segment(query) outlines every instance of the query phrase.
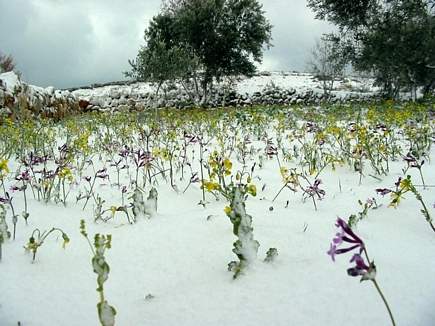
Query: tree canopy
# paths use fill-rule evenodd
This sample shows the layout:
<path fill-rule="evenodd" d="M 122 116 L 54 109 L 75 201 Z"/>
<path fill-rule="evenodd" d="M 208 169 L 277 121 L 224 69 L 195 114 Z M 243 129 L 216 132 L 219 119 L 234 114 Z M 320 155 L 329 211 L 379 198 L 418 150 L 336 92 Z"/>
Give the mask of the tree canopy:
<path fill-rule="evenodd" d="M 261 4 L 256 0 L 171 0 L 165 2 L 160 13 L 154 17 L 145 32 L 145 44 L 140 50 L 135 60 L 131 61 L 132 70 L 128 75 L 139 80 L 159 82 L 178 78 L 186 83 L 192 79 L 197 91 L 201 90 L 205 98 L 214 80 L 220 81 L 221 77 L 239 75 L 251 75 L 256 71 L 255 62 L 262 62 L 263 48 L 271 46 L 271 25 L 265 17 Z"/>
<path fill-rule="evenodd" d="M 435 33 L 434 0 L 358 0 L 354 1 L 336 0 L 308 0 L 308 6 L 314 10 L 317 18 L 328 20 L 337 25 L 340 29 L 338 40 L 348 40 L 352 63 L 359 71 L 370 71 L 374 73 L 378 85 L 382 86 L 387 97 L 394 97 L 398 95 L 400 89 L 409 88 L 415 92 L 417 87 L 422 87 L 426 94 L 435 87 Z"/>

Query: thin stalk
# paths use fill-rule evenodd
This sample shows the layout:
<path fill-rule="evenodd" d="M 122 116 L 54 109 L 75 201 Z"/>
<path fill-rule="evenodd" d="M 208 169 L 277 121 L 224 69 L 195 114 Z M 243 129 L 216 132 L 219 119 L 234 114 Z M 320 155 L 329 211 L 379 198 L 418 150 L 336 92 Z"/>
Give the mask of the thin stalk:
<path fill-rule="evenodd" d="M 374 278 L 372 281 L 376 288 L 384 303 L 384 304 L 388 311 L 389 315 L 390 318 L 393 326 L 396 326 L 396 324 L 391 310 L 386 299 L 377 282 Z"/>

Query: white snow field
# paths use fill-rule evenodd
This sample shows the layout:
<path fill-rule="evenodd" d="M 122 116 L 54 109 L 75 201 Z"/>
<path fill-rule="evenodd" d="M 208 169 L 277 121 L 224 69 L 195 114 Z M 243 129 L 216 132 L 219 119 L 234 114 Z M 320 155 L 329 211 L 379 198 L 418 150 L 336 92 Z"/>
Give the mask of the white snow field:
<path fill-rule="evenodd" d="M 335 223 L 338 217 L 345 219 L 362 210 L 358 202 L 374 197 L 380 207 L 368 210 L 367 216 L 352 229 L 362 239 L 377 268 L 376 279 L 389 303 L 397 325 L 422 326 L 435 325 L 435 234 L 421 213 L 421 205 L 410 191 L 406 193 L 397 208 L 390 207 L 391 193 L 384 196 L 377 194 L 376 188 L 392 188 L 408 164 L 403 160 L 410 143 L 403 134 L 403 127 L 391 125 L 402 151 L 395 161 L 390 160 L 388 175 L 376 175 L 365 157 L 363 178 L 348 164 L 336 164 L 335 170 L 328 166 L 319 174 L 320 186 L 326 193 L 323 200 L 316 200 L 316 211 L 310 198 L 304 201 L 302 191 L 294 192 L 287 188 L 272 202 L 284 183 L 279 166 L 306 172 L 296 155 L 307 155 L 302 144 L 313 144 L 311 140 L 321 134 L 309 132 L 309 121 L 298 120 L 298 132 L 307 132 L 301 139 L 290 138 L 295 130 L 289 125 L 272 122 L 258 132 L 255 121 L 248 127 L 240 127 L 236 120 L 227 119 L 216 126 L 206 120 L 198 120 L 204 128 L 195 130 L 196 122 L 179 123 L 169 117 L 161 129 L 153 129 L 152 143 L 154 162 L 165 169 L 170 165 L 161 151 L 176 143 L 175 190 L 160 174 L 152 178 L 158 192 L 157 213 L 148 218 L 140 216 L 134 224 L 129 224 L 123 212 L 116 212 L 114 219 L 94 221 L 95 202 L 92 197 L 84 210 L 84 200 L 76 201 L 76 197 L 91 185 L 84 178 L 105 167 L 110 178 L 96 178 L 94 193 L 104 199 L 105 218 L 111 216 L 111 206 L 122 206 L 122 193 L 117 184 L 117 173 L 114 165 L 125 145 L 134 150 L 146 145 L 142 140 L 127 137 L 122 144 L 122 135 L 134 126 L 125 123 L 98 125 L 93 115 L 52 126 L 55 140 L 46 151 L 58 158 L 63 144 L 82 149 L 87 146 L 79 141 L 88 127 L 95 134 L 85 141 L 94 146 L 80 178 L 76 168 L 83 155 L 78 152 L 68 159 L 73 179 L 66 206 L 52 199 L 47 203 L 36 198 L 28 186 L 27 194 L 29 218 L 27 226 L 22 216 L 18 217 L 15 240 L 9 239 L 3 244 L 0 265 L 0 325 L 45 326 L 68 326 L 99 325 L 96 305 L 99 299 L 96 277 L 91 264 L 92 253 L 87 241 L 80 233 L 80 220 L 84 218 L 91 243 L 95 233 L 112 234 L 112 248 L 104 254 L 111 270 L 104 288 L 105 299 L 116 308 L 116 325 L 155 326 L 238 325 L 242 326 L 335 325 L 391 325 L 388 313 L 372 282 L 347 275 L 352 253 L 337 254 L 335 263 L 327 253 L 336 231 Z M 233 226 L 224 210 L 229 204 L 223 196 L 206 193 L 207 205 L 198 205 L 202 197 L 201 184 L 195 181 L 183 194 L 193 171 L 200 178 L 199 143 L 191 137 L 184 155 L 181 150 L 188 134 L 211 137 L 211 144 L 205 145 L 204 162 L 209 162 L 210 153 L 216 150 L 232 162 L 230 169 L 235 182 L 236 172 L 242 168 L 242 160 L 237 146 L 244 143 L 249 151 L 245 158 L 247 172 L 256 163 L 251 182 L 256 185 L 257 194 L 246 199 L 246 211 L 252 218 L 254 239 L 260 243 L 257 259 L 235 280 L 226 265 L 237 258 L 232 251 L 234 241 Z M 435 154 L 433 150 L 424 153 L 422 170 L 427 188 L 422 188 L 418 168 L 408 170 L 431 215 L 435 216 Z M 3 166 L 5 190 L 11 194 L 16 215 L 24 210 L 23 192 L 10 190 L 21 183 L 14 178 L 26 169 L 13 154 Z M 34 229 L 49 230 L 53 227 L 61 228 L 71 241 L 62 249 L 63 240 L 59 233 L 52 233 L 38 250 L 33 263 L 32 254 L 23 250 Z M 125 205 L 129 205 L 134 188 L 134 152 L 127 157 L 129 168 L 120 171 L 120 184 L 126 186 Z M 266 251 L 273 246 L 280 253 L 272 263 L 264 263 Z M 13 229 L 11 209 L 6 202 L 6 222 L 11 233 Z M 333 155 L 340 154 L 339 149 L 327 150 L 335 141 L 329 140 L 322 148 Z M 433 121 L 425 121 L 429 138 L 435 127 Z M 46 168 L 55 170 L 57 163 L 50 157 Z M 147 174 L 142 166 L 139 171 L 139 184 Z M 275 154 L 265 155 L 277 146 L 279 163 Z M 351 120 L 335 124 L 346 129 Z M 283 150 L 293 153 L 291 159 L 285 159 Z M 145 183 L 145 199 L 152 187 Z M 106 149 L 97 150 L 96 144 L 105 144 Z M 5 137 L 0 142 L 0 148 L 9 141 Z M 330 129 L 319 123 L 326 135 Z M 149 128 L 142 125 L 142 130 L 147 136 Z M 114 140 L 105 140 L 106 131 Z M 180 166 L 186 170 L 181 180 Z M 75 132 L 75 125 L 86 127 Z M 307 178 L 314 182 L 314 175 L 307 174 Z M 43 165 L 35 165 L 35 170 L 41 170 Z M 0 187 L 0 198 L 5 195 Z M 221 129 L 220 134 L 210 134 Z"/>

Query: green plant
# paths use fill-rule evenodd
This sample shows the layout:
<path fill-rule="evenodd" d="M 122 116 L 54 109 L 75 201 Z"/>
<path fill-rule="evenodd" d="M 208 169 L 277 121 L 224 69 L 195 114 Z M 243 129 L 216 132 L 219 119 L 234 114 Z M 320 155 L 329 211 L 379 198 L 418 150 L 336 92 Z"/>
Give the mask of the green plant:
<path fill-rule="evenodd" d="M 111 326 L 115 325 L 115 319 L 116 311 L 114 307 L 109 305 L 104 294 L 104 284 L 108 279 L 110 271 L 110 267 L 105 258 L 105 251 L 111 248 L 111 242 L 112 238 L 110 234 L 106 235 L 95 234 L 93 246 L 90 241 L 86 229 L 85 221 L 81 219 L 80 226 L 80 232 L 86 239 L 89 245 L 93 255 L 92 262 L 93 270 L 97 275 L 97 282 L 98 286 L 96 290 L 99 294 L 99 301 L 97 305 L 97 310 L 100 322 L 102 326 Z"/>
<path fill-rule="evenodd" d="M 66 245 L 71 241 L 65 232 L 58 228 L 53 228 L 48 231 L 41 232 L 37 227 L 32 233 L 25 247 L 26 251 L 31 251 L 33 255 L 32 258 L 32 262 L 34 262 L 36 257 L 36 254 L 38 250 L 44 243 L 44 242 L 50 234 L 52 234 L 55 232 L 59 232 L 63 238 L 63 242 L 62 246 L 64 249 Z"/>
<path fill-rule="evenodd" d="M 250 264 L 256 259 L 258 250 L 260 245 L 258 241 L 254 240 L 252 222 L 252 217 L 246 213 L 245 204 L 245 196 L 248 191 L 247 187 L 243 185 L 236 185 L 238 186 L 233 186 L 230 192 L 230 206 L 225 208 L 226 215 L 228 216 L 233 226 L 233 234 L 239 238 L 234 244 L 233 252 L 238 257 L 239 261 L 233 261 L 228 264 L 228 270 L 234 273 L 233 279 L 238 277 L 246 268 Z"/>

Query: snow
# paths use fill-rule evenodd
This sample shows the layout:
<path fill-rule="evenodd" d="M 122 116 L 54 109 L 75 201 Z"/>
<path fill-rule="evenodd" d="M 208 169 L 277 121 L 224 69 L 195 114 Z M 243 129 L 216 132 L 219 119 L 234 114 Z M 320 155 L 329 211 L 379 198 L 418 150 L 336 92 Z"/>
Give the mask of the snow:
<path fill-rule="evenodd" d="M 255 76 L 251 78 L 242 77 L 235 85 L 235 90 L 240 94 L 246 94 L 251 95 L 257 92 L 262 92 L 265 88 L 274 86 L 280 88 L 288 90 L 294 90 L 299 93 L 303 93 L 308 91 L 323 92 L 322 85 L 312 74 L 308 73 L 274 72 L 268 72 L 261 75 Z M 74 90 L 72 93 L 76 98 L 88 100 L 95 99 L 106 99 L 110 96 L 117 98 L 128 96 L 142 95 L 148 93 L 154 93 L 155 89 L 150 83 L 139 82 L 128 85 L 114 85 L 92 88 Z M 378 91 L 378 88 L 372 86 L 374 80 L 370 78 L 363 78 L 349 77 L 348 79 L 337 81 L 334 86 L 334 94 L 343 97 L 353 92 L 357 91 L 360 93 L 372 93 Z"/>
<path fill-rule="evenodd" d="M 12 94 L 15 88 L 15 87 L 21 85 L 21 82 L 18 76 L 15 72 L 11 71 L 12 72 L 1 73 L 0 76 L 0 80 L 6 88 L 6 90 Z"/>
<path fill-rule="evenodd" d="M 38 202 L 29 195 L 29 226 L 20 217 L 15 241 L 7 241 L 3 246 L 3 258 L 0 264 L 0 325 L 16 325 L 19 320 L 25 326 L 63 325 L 67 326 L 98 325 L 96 279 L 91 263 L 91 255 L 88 244 L 79 231 L 80 219 L 85 218 L 91 239 L 94 233 L 112 234 L 112 248 L 104 253 L 110 268 L 109 280 L 104 284 L 106 300 L 117 309 L 116 325 L 243 325 L 283 325 L 389 325 L 388 314 L 372 284 L 347 276 L 346 270 L 350 256 L 338 256 L 334 264 L 326 254 L 335 231 L 334 223 L 338 215 L 344 218 L 360 210 L 357 200 L 375 196 L 374 189 L 392 185 L 402 173 L 403 162 L 391 162 L 391 173 L 380 181 L 366 176 L 358 186 L 359 176 L 345 167 L 339 167 L 336 171 L 328 170 L 321 176 L 327 197 L 318 203 L 317 212 L 309 201 L 302 203 L 300 193 L 283 192 L 273 204 L 271 200 L 282 185 L 277 160 L 266 160 L 263 169 L 256 171 L 259 192 L 256 198 L 248 197 L 245 210 L 252 216 L 255 239 L 260 242 L 259 256 L 244 274 L 234 281 L 226 268 L 228 262 L 234 259 L 232 225 L 223 210 L 227 204 L 224 200 L 214 201 L 211 195 L 206 196 L 210 203 L 204 208 L 198 204 L 202 192 L 196 183 L 184 194 L 177 193 L 165 182 L 157 187 L 159 210 L 152 219 L 140 219 L 133 225 L 128 224 L 124 215 L 120 214 L 107 223 L 93 223 L 93 208 L 91 204 L 83 211 L 71 198 L 66 206 Z M 433 281 L 435 237 L 420 212 L 418 204 L 409 193 L 397 209 L 387 208 L 389 198 L 375 197 L 382 206 L 378 209 L 369 211 L 368 217 L 359 223 L 356 232 L 361 236 L 377 266 L 377 279 L 387 298 L 399 325 L 430 326 L 435 318 L 435 285 Z M 48 238 L 38 251 L 35 263 L 31 263 L 31 255 L 25 253 L 23 247 L 34 228 L 45 230 L 54 226 L 62 228 L 72 240 L 63 251 L 61 237 Z M 100 182 L 96 190 L 106 199 L 108 205 L 120 205 L 121 196 L 117 188 Z M 423 197 L 434 214 L 435 187 L 420 190 Z M 427 184 L 435 185 L 435 170 L 432 163 L 423 166 Z M 267 264 L 262 261 L 269 247 L 276 247 L 279 253 L 274 262 Z M 14 193 L 17 213 L 23 210 L 22 193 Z M 418 181 L 418 172 L 411 170 L 412 177 Z M 13 172 L 18 164 L 15 160 L 10 167 Z M 261 147 L 260 142 L 253 142 L 253 146 Z M 112 171 L 111 180 L 117 179 Z M 217 216 L 207 221 L 209 215 Z M 431 162 L 435 160 L 432 150 Z M 291 203 L 285 208 L 287 199 Z M 125 172 L 122 182 L 126 183 Z M 260 190 L 265 183 L 265 191 Z"/>

